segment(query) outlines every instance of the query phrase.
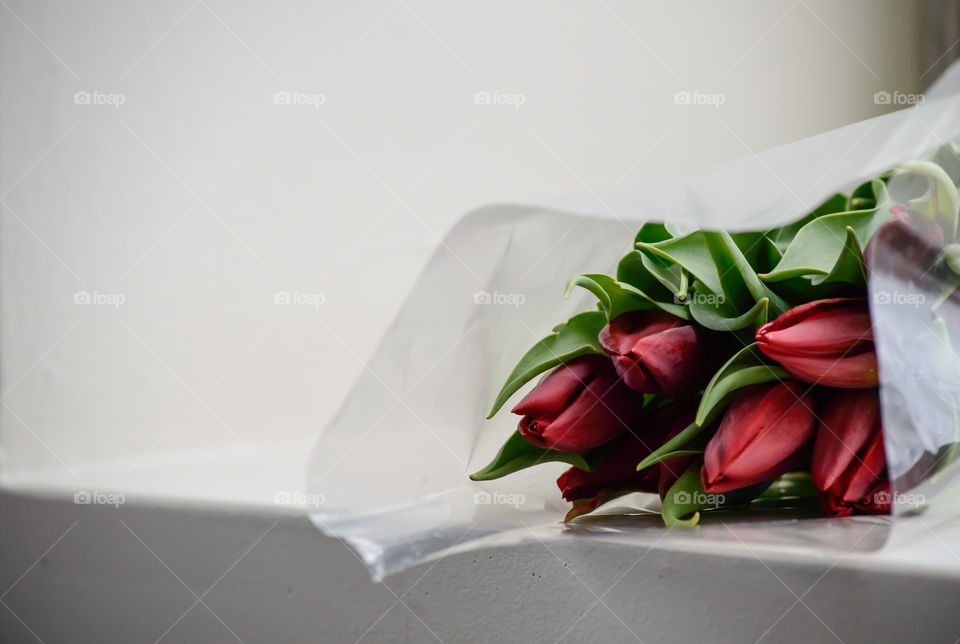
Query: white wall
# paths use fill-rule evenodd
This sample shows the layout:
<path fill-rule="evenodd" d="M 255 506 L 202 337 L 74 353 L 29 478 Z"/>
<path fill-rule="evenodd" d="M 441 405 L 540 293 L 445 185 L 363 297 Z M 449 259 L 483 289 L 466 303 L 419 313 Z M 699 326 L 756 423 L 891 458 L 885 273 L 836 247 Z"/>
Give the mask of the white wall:
<path fill-rule="evenodd" d="M 887 111 L 872 98 L 876 90 L 914 92 L 919 79 L 919 12 L 916 2 L 825 1 L 712 3 L 548 2 L 470 4 L 409 0 L 355 3 L 185 1 L 42 2 L 6 0 L 0 17 L 0 482 L 18 488 L 105 489 L 224 500 L 267 501 L 300 479 L 310 442 L 334 412 L 438 239 L 460 214 L 486 202 L 535 200 L 546 195 L 593 193 L 695 170 Z M 675 105 L 674 93 L 681 90 L 723 94 L 722 106 Z M 323 296 L 319 306 L 274 304 L 277 291 Z M 521 106 L 475 104 L 474 94 L 520 95 Z M 275 104 L 277 91 L 291 92 L 321 105 Z M 123 100 L 120 106 L 75 103 L 75 92 L 88 92 L 98 100 Z M 123 298 L 121 305 L 75 303 L 78 291 L 100 300 Z"/>

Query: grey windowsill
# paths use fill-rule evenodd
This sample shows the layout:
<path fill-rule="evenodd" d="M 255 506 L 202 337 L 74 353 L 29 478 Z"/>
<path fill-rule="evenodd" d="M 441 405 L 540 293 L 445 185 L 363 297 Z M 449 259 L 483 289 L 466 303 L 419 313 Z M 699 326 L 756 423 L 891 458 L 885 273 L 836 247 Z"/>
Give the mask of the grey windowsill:
<path fill-rule="evenodd" d="M 733 557 L 577 539 L 492 548 L 454 555 L 372 583 L 364 566 L 342 542 L 322 536 L 300 512 L 207 505 L 128 503 L 117 508 L 8 493 L 0 495 L 3 529 L 0 533 L 0 640 L 7 642 L 181 642 L 356 642 L 483 642 L 506 641 L 642 642 L 841 641 L 955 641 L 960 632 L 956 608 L 960 591 L 954 571 L 877 569 L 840 565 L 834 560 L 789 562 L 761 555 Z"/>

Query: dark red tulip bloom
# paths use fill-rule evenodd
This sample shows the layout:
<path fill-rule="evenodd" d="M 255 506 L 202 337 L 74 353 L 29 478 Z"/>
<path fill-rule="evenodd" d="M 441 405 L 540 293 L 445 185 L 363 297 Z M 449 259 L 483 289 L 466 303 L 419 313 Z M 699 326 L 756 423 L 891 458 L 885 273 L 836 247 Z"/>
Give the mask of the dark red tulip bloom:
<path fill-rule="evenodd" d="M 653 468 L 637 471 L 636 466 L 662 443 L 662 432 L 652 434 L 645 430 L 636 434 L 629 432 L 610 443 L 610 451 L 602 464 L 594 472 L 586 472 L 573 466 L 558 478 L 557 483 L 565 500 L 572 501 L 594 498 L 603 491 L 628 489 L 632 491 L 657 492 L 657 470 Z"/>
<path fill-rule="evenodd" d="M 523 416 L 519 424 L 519 432 L 537 447 L 562 451 L 579 451 L 593 448 L 617 438 L 637 419 L 642 408 L 643 398 L 624 384 L 606 357 L 594 354 L 576 359 L 555 369 L 515 406 L 511 412 Z"/>
<path fill-rule="evenodd" d="M 787 382 L 757 385 L 744 389 L 727 409 L 715 434 L 707 445 L 700 477 L 706 493 L 719 493 L 770 480 L 791 470 L 802 456 L 802 448 L 812 436 L 815 426 L 814 399 L 800 382 Z"/>
<path fill-rule="evenodd" d="M 851 391 L 837 390 L 831 391 L 823 409 L 822 419 L 817 430 L 811 467 L 811 475 L 814 483 L 821 492 L 821 504 L 828 513 L 834 515 L 852 514 L 855 509 L 867 512 L 889 512 L 890 494 L 885 469 L 885 459 L 880 408 L 877 389 Z"/>
<path fill-rule="evenodd" d="M 812 383 L 841 388 L 868 388 L 878 386 L 877 360 L 867 302 L 860 298 L 837 298 L 810 302 L 793 308 L 758 329 L 756 336 L 760 350 L 779 363 L 796 378 Z"/>
<path fill-rule="evenodd" d="M 658 485 L 661 496 L 665 495 L 681 476 L 693 463 L 698 458 L 694 455 L 678 456 L 662 461 L 654 467 L 658 472 Z M 691 405 L 688 409 L 670 419 L 667 433 L 663 442 L 669 441 L 694 422 L 697 410 L 695 405 Z"/>
<path fill-rule="evenodd" d="M 687 393 L 700 384 L 704 370 L 702 343 L 695 328 L 682 319 L 666 313 L 654 311 L 632 311 L 614 318 L 599 333 L 599 342 L 603 349 L 612 356 L 617 372 L 631 389 L 645 393 L 663 392 L 674 397 Z"/>

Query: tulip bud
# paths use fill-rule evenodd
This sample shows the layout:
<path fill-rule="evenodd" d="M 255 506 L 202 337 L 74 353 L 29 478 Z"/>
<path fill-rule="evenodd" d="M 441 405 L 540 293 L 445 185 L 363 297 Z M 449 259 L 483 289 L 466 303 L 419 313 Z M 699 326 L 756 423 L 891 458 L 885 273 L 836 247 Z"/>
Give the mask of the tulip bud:
<path fill-rule="evenodd" d="M 695 328 L 683 320 L 667 313 L 652 311 L 632 311 L 618 316 L 609 322 L 599 333 L 599 341 L 602 348 L 611 355 L 617 372 L 630 388 L 643 393 L 656 393 L 662 391 L 671 396 L 679 396 L 692 390 L 701 382 L 704 371 L 701 341 Z"/>
<path fill-rule="evenodd" d="M 538 447 L 570 452 L 591 449 L 620 436 L 639 416 L 643 403 L 643 397 L 630 389 L 622 382 L 608 359 L 603 356 L 594 354 L 580 357 L 556 368 L 514 407 L 512 412 L 522 416 L 518 429 L 521 435 Z"/>
<path fill-rule="evenodd" d="M 779 363 L 796 378 L 816 384 L 844 388 L 865 388 L 878 386 L 877 358 L 874 347 L 868 307 L 865 300 L 858 298 L 836 298 L 810 302 L 791 309 L 759 328 L 756 334 L 758 346 L 762 352 Z"/>
<path fill-rule="evenodd" d="M 645 430 L 641 435 L 628 432 L 609 444 L 610 450 L 605 460 L 594 472 L 586 472 L 573 466 L 558 478 L 557 483 L 565 500 L 570 501 L 593 498 L 604 491 L 627 488 L 633 491 L 656 492 L 657 478 L 656 468 L 649 468 L 637 472 L 637 464 L 649 455 L 662 441 L 662 433 L 650 435 Z"/>
<path fill-rule="evenodd" d="M 814 483 L 821 492 L 821 504 L 830 515 L 847 515 L 858 509 L 869 512 L 889 512 L 889 488 L 885 471 L 885 459 L 878 393 L 876 389 L 851 391 L 833 390 L 826 401 L 815 441 L 811 467 L 811 475 Z"/>
<path fill-rule="evenodd" d="M 716 432 L 707 445 L 700 477 L 706 493 L 720 493 L 770 480 L 791 470 L 802 455 L 801 449 L 813 434 L 815 422 L 813 398 L 801 383 L 790 381 L 752 386 L 742 390 L 725 413 Z"/>

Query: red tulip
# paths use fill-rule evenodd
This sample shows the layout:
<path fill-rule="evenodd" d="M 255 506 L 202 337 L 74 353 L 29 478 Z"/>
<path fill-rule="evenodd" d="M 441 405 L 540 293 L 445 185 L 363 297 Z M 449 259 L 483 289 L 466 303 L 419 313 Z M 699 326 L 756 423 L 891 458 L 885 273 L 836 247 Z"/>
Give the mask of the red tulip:
<path fill-rule="evenodd" d="M 801 383 L 790 381 L 778 383 L 755 385 L 744 389 L 726 411 L 716 432 L 707 445 L 700 479 L 706 493 L 719 493 L 748 486 L 773 479 L 793 468 L 802 454 L 801 449 L 813 434 L 815 421 L 813 398 Z"/>
<path fill-rule="evenodd" d="M 825 404 L 814 447 L 811 469 L 812 480 L 821 493 L 821 504 L 829 514 L 838 515 L 850 514 L 856 509 L 869 512 L 889 512 L 889 488 L 885 472 L 885 459 L 878 393 L 876 389 L 851 391 L 833 390 Z"/>
<path fill-rule="evenodd" d="M 523 416 L 519 424 L 519 432 L 537 447 L 562 451 L 580 451 L 596 447 L 621 435 L 637 419 L 642 408 L 644 398 L 624 385 L 609 360 L 602 356 L 595 354 L 581 357 L 556 368 L 513 408 L 513 413 Z"/>
<path fill-rule="evenodd" d="M 656 393 L 662 391 L 671 396 L 677 396 L 691 391 L 700 381 L 704 369 L 701 342 L 696 329 L 685 321 L 667 313 L 652 311 L 631 311 L 614 318 L 600 332 L 599 341 L 602 348 L 612 356 L 617 372 L 631 389 L 645 393 Z"/>
<path fill-rule="evenodd" d="M 787 371 L 800 380 L 839 388 L 865 388 L 878 386 L 877 358 L 874 347 L 868 307 L 865 300 L 858 298 L 838 298 L 810 302 L 793 308 L 758 329 L 756 337 L 760 351 L 780 363 Z"/>
<path fill-rule="evenodd" d="M 647 436 L 646 432 L 638 435 L 628 432 L 610 444 L 610 451 L 605 460 L 594 472 L 586 472 L 573 466 L 558 478 L 557 483 L 565 500 L 570 501 L 585 499 L 591 499 L 604 491 L 628 488 L 632 491 L 655 492 L 657 483 L 656 468 L 649 468 L 637 472 L 637 464 L 649 455 L 661 442 L 662 435 Z"/>

